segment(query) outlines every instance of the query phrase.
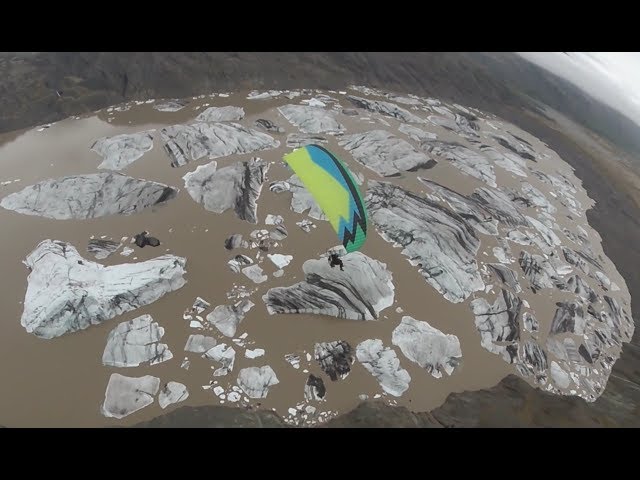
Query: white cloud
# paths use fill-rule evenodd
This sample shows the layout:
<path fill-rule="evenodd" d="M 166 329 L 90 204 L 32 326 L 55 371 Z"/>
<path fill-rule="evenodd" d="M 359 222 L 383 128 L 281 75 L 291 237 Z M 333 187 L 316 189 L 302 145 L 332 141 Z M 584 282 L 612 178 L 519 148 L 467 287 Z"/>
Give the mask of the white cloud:
<path fill-rule="evenodd" d="M 630 52 L 517 52 L 524 58 L 570 81 L 588 93 L 627 115 L 640 125 L 640 53 Z"/>

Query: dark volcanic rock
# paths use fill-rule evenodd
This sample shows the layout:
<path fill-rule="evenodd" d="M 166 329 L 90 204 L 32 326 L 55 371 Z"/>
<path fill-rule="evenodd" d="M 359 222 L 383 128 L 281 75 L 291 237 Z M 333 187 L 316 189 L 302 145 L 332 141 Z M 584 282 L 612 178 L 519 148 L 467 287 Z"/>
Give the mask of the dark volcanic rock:
<path fill-rule="evenodd" d="M 155 237 L 149 236 L 147 231 L 144 231 L 134 236 L 134 242 L 138 247 L 143 248 L 147 245 L 154 247 L 160 246 L 160 241 Z"/>

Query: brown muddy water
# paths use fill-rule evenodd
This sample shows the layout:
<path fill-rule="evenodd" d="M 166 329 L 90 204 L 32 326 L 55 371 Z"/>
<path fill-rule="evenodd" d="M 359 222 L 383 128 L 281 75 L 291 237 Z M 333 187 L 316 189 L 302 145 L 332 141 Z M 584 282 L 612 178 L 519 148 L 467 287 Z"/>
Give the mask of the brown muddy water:
<path fill-rule="evenodd" d="M 181 189 L 177 197 L 166 204 L 131 216 L 118 215 L 88 220 L 53 220 L 20 214 L 0 208 L 0 270 L 2 274 L 0 336 L 0 425 L 19 427 L 86 427 L 136 424 L 183 405 L 197 406 L 222 403 L 207 387 L 213 379 L 228 390 L 240 369 L 251 366 L 271 365 L 281 383 L 270 388 L 267 398 L 250 402 L 286 416 L 288 408 L 304 402 L 303 389 L 309 372 L 322 377 L 327 387 L 326 402 L 314 403 L 319 411 L 344 412 L 357 405 L 360 393 L 372 397 L 383 392 L 376 379 L 356 361 L 346 379 L 331 382 L 314 360 L 306 362 L 305 352 L 312 353 L 315 342 L 345 340 L 354 347 L 364 339 L 377 338 L 397 352 L 401 366 L 411 374 L 410 388 L 399 398 L 383 395 L 383 400 L 404 405 L 415 411 L 426 411 L 442 404 L 448 394 L 493 386 L 509 373 L 515 373 L 514 367 L 481 347 L 469 302 L 482 295 L 492 302 L 496 295 L 478 292 L 464 302 L 453 305 L 432 288 L 400 252 L 371 229 L 361 252 L 385 263 L 393 275 L 395 302 L 375 321 L 363 322 L 311 315 L 269 315 L 261 298 L 270 287 L 291 285 L 304 279 L 301 265 L 339 242 L 328 222 L 312 220 L 318 227 L 307 234 L 294 223 L 308 217 L 289 210 L 291 193 L 274 194 L 265 184 L 258 202 L 258 225 L 240 221 L 231 210 L 221 214 L 210 213 L 188 195 L 181 177 L 209 160 L 204 159 L 173 169 L 162 147 L 159 131 L 163 126 L 190 122 L 208 106 L 242 106 L 247 114 L 239 123 L 252 127 L 256 118 L 269 118 L 287 130 L 285 134 L 271 134 L 280 140 L 280 148 L 216 159 L 219 168 L 255 156 L 273 163 L 268 173 L 269 181 L 286 180 L 292 173 L 280 163 L 283 155 L 292 149 L 286 146 L 286 134 L 298 131 L 277 112 L 276 107 L 288 103 L 298 104 L 306 95 L 293 99 L 246 100 L 246 92 L 223 97 L 196 98 L 180 112 L 154 111 L 152 102 L 134 106 L 126 112 L 100 110 L 95 115 L 61 121 L 44 130 L 32 129 L 0 136 L 0 181 L 20 180 L 0 187 L 0 198 L 46 178 L 96 172 L 101 158 L 89 149 L 97 138 L 154 129 L 154 148 L 121 172 L 129 176 L 160 182 Z M 167 252 L 187 258 L 186 285 L 154 303 L 79 332 L 48 340 L 27 333 L 20 323 L 29 270 L 21 262 L 45 238 L 70 242 L 88 260 L 109 265 L 147 260 Z M 391 342 L 391 334 L 403 315 L 409 315 L 459 339 L 464 358 L 452 375 L 437 379 L 409 360 Z M 281 278 L 271 276 L 277 268 L 267 259 L 260 264 L 270 280 L 257 286 L 241 274 L 233 273 L 225 263 L 238 252 L 224 250 L 224 239 L 236 232 L 246 237 L 253 229 L 263 228 L 267 213 L 283 215 L 289 235 L 273 252 L 294 256 Z M 109 332 L 118 324 L 147 313 L 166 330 L 163 339 L 173 353 L 173 359 L 160 364 L 130 368 L 103 367 L 101 359 Z M 100 411 L 109 377 L 113 372 L 135 377 L 150 375 L 187 385 L 190 398 L 163 411 L 157 402 L 121 420 L 103 417 Z M 213 329 L 201 331 L 191 328 L 182 315 L 198 295 L 212 304 L 201 316 L 205 317 L 217 305 L 234 303 L 225 296 L 236 284 L 257 290 L 249 298 L 256 304 L 239 326 L 235 337 L 247 332 L 247 348 L 265 348 L 266 355 L 253 359 L 244 358 L 244 351 Z M 182 351 L 189 334 L 207 334 L 236 348 L 235 370 L 225 377 L 212 377 L 214 363 L 198 354 Z M 128 258 L 114 253 L 105 260 L 95 260 L 85 249 L 91 236 L 118 239 L 134 235 L 145 229 L 162 241 L 161 247 L 136 249 Z M 508 266 L 518 272 L 523 293 L 540 324 L 540 341 L 543 345 L 558 301 L 574 297 L 554 289 L 532 294 L 516 262 Z M 585 209 L 593 204 L 568 165 L 536 139 L 492 117 L 491 124 L 505 127 L 550 156 L 534 166 L 545 173 L 564 172 L 578 188 L 575 196 Z M 441 160 L 435 168 L 417 173 L 466 195 L 484 184 Z M 390 127 L 379 122 L 380 116 L 361 111 L 360 118 L 338 115 L 349 134 L 379 128 L 397 133 L 398 121 L 384 116 Z M 589 234 L 594 252 L 603 256 L 599 235 L 587 225 L 586 215 L 572 221 L 566 218 L 567 210 L 549 195 L 549 199 L 557 208 L 556 223 L 572 229 L 579 223 Z M 383 179 L 352 159 L 329 135 L 329 150 L 333 151 L 367 179 Z M 479 263 L 497 262 L 492 253 L 496 238 L 478 234 L 481 244 L 477 257 Z M 428 190 L 416 180 L 416 173 L 404 173 L 400 178 L 386 179 L 419 193 Z M 624 280 L 608 260 L 606 274 L 622 288 L 612 296 L 630 301 Z M 463 138 L 431 124 L 421 127 L 438 135 L 439 140 L 453 140 L 469 145 Z M 521 180 L 495 166 L 498 185 L 518 187 Z M 531 174 L 525 180 L 547 195 L 550 188 Z M 294 369 L 283 357 L 291 352 L 301 355 L 300 369 Z M 331 94 L 344 107 L 352 107 L 342 94 Z M 517 258 L 522 247 L 510 242 L 513 257 Z M 191 360 L 189 371 L 179 367 L 185 356 Z M 597 293 L 601 291 L 591 278 L 584 278 Z M 483 131 L 494 132 L 483 122 Z M 483 143 L 497 144 L 483 136 Z M 570 244 L 561 231 L 555 233 Z"/>

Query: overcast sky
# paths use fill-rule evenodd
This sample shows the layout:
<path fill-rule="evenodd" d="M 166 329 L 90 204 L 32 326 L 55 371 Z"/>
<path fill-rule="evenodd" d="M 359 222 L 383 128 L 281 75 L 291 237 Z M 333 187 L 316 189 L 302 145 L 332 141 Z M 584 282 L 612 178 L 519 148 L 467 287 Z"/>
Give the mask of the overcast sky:
<path fill-rule="evenodd" d="M 640 125 L 640 53 L 633 52 L 517 52 L 523 57 L 570 81 L 593 96 L 605 102 L 628 116 Z"/>

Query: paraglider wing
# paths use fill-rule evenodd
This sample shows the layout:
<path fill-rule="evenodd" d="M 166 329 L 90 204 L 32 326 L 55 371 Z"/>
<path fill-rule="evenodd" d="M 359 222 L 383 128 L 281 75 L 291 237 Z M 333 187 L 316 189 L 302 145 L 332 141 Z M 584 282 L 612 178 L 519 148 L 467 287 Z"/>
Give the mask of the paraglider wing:
<path fill-rule="evenodd" d="M 347 252 L 357 251 L 365 241 L 367 232 L 367 219 L 363 200 L 351 174 L 346 167 L 337 157 L 321 146 L 315 145 L 307 145 L 284 156 L 284 159 L 297 175 L 306 188 L 310 192 L 336 232 Z"/>

